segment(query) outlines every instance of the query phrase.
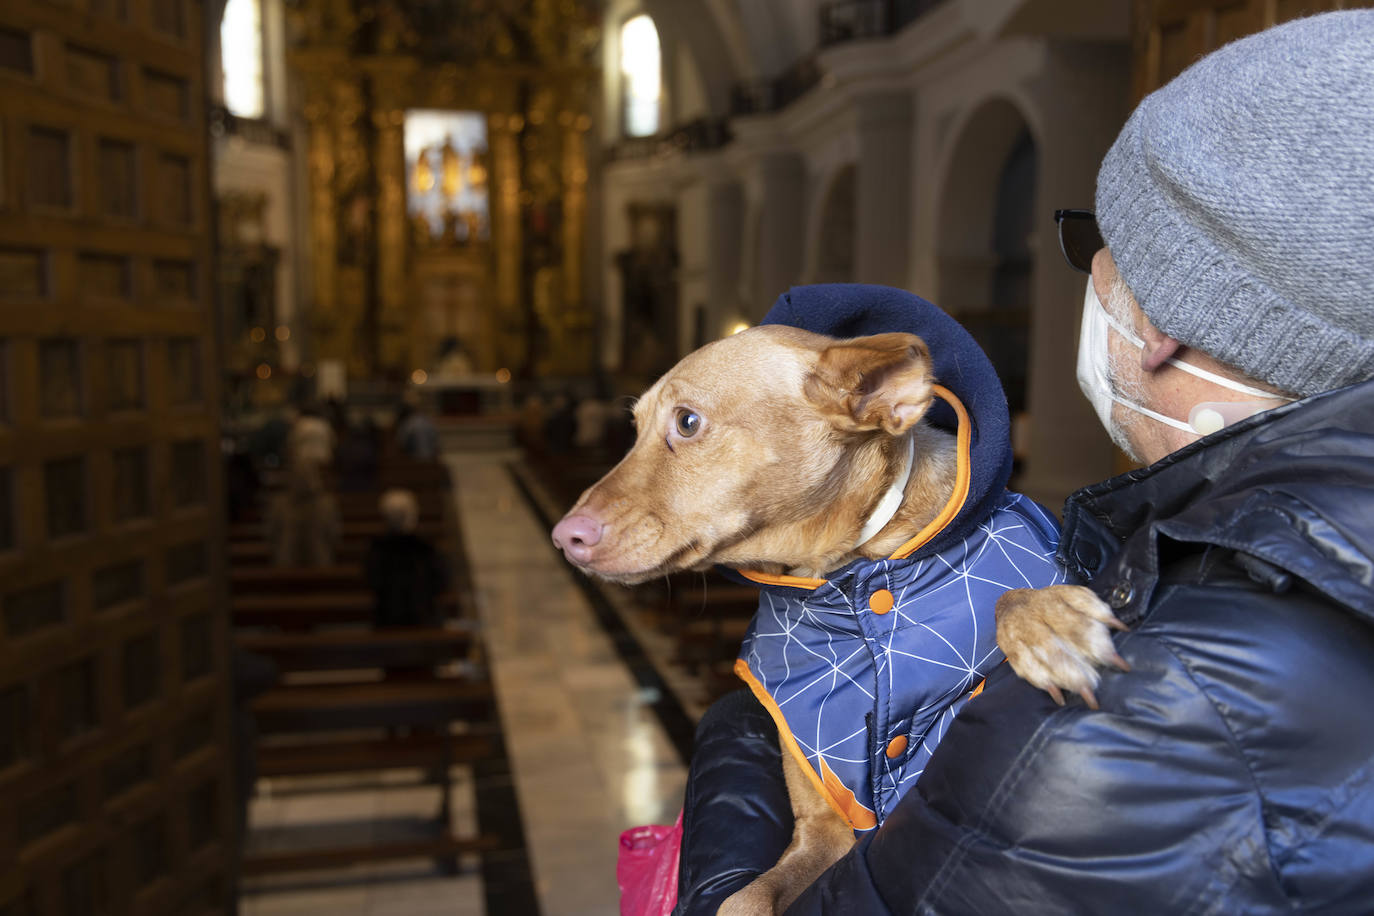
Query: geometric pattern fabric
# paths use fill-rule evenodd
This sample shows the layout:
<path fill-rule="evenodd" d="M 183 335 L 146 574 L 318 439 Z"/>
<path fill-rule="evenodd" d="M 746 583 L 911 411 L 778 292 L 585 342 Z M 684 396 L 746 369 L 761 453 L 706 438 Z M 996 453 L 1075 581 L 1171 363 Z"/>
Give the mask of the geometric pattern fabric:
<path fill-rule="evenodd" d="M 993 512 L 968 538 L 937 554 L 911 559 L 858 560 L 813 590 L 765 585 L 735 668 L 776 719 L 783 742 L 834 806 L 859 834 L 880 825 L 906 791 L 913 786 L 955 716 L 984 677 L 1004 659 L 995 641 L 994 604 L 1004 591 L 1014 588 L 1037 588 L 1065 582 L 1065 574 L 1055 561 L 1059 525 L 1050 513 L 1026 497 L 1007 490 Z"/>

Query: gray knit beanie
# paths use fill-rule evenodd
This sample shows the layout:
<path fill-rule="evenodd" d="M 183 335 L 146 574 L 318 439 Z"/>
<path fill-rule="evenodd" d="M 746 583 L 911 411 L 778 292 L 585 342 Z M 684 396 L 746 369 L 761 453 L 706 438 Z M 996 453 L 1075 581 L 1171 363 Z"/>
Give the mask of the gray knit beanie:
<path fill-rule="evenodd" d="M 1097 180 L 1096 209 L 1099 227 L 1122 275 L 1151 322 L 1166 334 L 1276 387 L 1305 396 L 1374 377 L 1374 11 L 1347 11 L 1298 20 L 1232 43 L 1205 57 L 1138 105 L 1104 160 Z"/>

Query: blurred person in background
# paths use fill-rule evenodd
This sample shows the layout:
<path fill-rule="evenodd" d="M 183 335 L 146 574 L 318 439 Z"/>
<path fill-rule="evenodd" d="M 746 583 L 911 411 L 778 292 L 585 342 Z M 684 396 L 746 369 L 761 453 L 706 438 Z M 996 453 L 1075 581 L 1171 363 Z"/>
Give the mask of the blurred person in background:
<path fill-rule="evenodd" d="M 414 493 L 404 489 L 391 489 L 381 495 L 379 506 L 386 528 L 385 533 L 371 542 L 366 561 L 366 578 L 374 596 L 373 624 L 378 627 L 411 626 L 434 626 L 440 622 L 439 601 L 448 584 L 447 570 L 438 552 L 429 540 L 417 534 L 419 507 Z"/>

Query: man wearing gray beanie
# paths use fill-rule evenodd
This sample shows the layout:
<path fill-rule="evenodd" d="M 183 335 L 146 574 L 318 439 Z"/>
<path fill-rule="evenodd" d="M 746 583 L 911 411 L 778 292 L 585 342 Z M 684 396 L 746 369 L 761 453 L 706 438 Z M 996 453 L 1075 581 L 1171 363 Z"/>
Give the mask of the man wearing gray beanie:
<path fill-rule="evenodd" d="M 1350 913 L 1374 913 L 1374 456 L 1374 11 L 1351 11 L 1298 20 L 1218 49 L 1139 104 L 1101 166 L 1095 210 L 1056 213 L 1069 264 L 1088 272 L 1077 376 L 1114 440 L 1147 467 L 1080 490 L 1066 503 L 1059 559 L 1129 627 L 1112 639 L 1131 670 L 1094 673 L 1098 709 L 1074 699 L 1062 707 L 1002 665 L 956 719 L 920 779 L 887 820 L 802 894 L 787 913 Z M 758 740 L 744 725 L 707 714 L 698 743 Z M 735 796 L 754 780 L 760 809 L 777 779 L 759 769 L 731 774 Z M 762 825 L 760 843 L 787 843 L 791 824 Z M 721 876 L 742 887 L 753 875 Z M 710 789 L 689 783 L 688 799 Z"/>

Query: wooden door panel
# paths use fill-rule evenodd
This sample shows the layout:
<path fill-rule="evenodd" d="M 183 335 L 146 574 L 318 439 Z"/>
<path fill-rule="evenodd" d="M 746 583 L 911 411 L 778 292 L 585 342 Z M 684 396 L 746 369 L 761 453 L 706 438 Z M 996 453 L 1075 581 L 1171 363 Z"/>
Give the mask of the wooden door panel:
<path fill-rule="evenodd" d="M 204 358 L 213 351 L 202 7 L 200 0 L 7 0 L 0 4 L 0 862 L 0 913 L 224 913 L 231 907 L 235 833 L 229 727 L 229 665 L 222 549 L 223 513 L 218 461 L 218 384 Z"/>

